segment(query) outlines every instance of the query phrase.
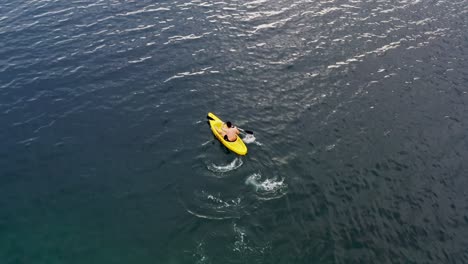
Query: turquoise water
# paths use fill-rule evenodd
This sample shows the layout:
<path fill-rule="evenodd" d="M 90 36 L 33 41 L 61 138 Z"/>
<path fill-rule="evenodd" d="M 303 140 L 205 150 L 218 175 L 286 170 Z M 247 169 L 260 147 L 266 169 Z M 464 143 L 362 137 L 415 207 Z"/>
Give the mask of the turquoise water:
<path fill-rule="evenodd" d="M 467 263 L 468 257 L 467 135 L 468 31 L 468 1 L 179 1 L 5 1 L 0 5 L 0 179 L 0 263 L 400 263 Z M 243 135 L 250 152 L 241 158 L 226 150 L 212 135 L 205 119 L 209 110 L 245 129 L 254 131 L 254 136 Z"/>

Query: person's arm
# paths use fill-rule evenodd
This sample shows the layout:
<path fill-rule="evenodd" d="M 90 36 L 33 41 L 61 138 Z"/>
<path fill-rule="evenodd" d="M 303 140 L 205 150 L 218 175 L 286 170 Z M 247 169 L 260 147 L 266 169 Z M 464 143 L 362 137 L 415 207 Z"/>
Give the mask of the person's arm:
<path fill-rule="evenodd" d="M 236 134 L 240 134 L 240 132 L 238 128 L 236 127 L 235 126 L 236 132 Z"/>

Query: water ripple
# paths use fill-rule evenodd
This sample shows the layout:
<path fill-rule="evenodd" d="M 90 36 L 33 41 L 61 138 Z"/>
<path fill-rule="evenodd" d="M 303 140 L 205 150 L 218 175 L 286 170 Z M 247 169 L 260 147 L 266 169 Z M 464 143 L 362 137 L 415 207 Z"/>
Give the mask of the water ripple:
<path fill-rule="evenodd" d="M 187 77 L 185 76 L 191 76 L 202 75 L 208 72 L 207 71 L 207 70 L 213 68 L 211 67 L 207 67 L 200 70 L 201 71 L 193 72 L 184 72 L 178 73 L 175 75 L 170 77 L 163 82 L 168 82 L 175 79 Z M 217 73 L 217 71 L 209 71 L 209 73 Z"/>
<path fill-rule="evenodd" d="M 218 173 L 225 173 L 230 171 L 235 170 L 239 168 L 243 165 L 243 162 L 241 158 L 240 157 L 236 157 L 233 161 L 228 164 L 224 165 L 217 165 L 213 163 L 207 166 L 207 168 L 211 171 Z"/>
<path fill-rule="evenodd" d="M 194 195 L 190 201 L 181 201 L 184 205 L 187 212 L 197 217 L 205 219 L 215 220 L 219 220 L 232 219 L 239 218 L 242 212 L 244 206 L 242 200 L 244 199 L 241 197 L 236 197 L 232 199 L 227 199 L 221 196 L 221 194 L 213 194 L 203 190 L 201 191 L 195 191 Z"/>
<path fill-rule="evenodd" d="M 152 8 L 156 6 L 154 5 L 150 5 L 143 8 L 143 9 L 132 11 L 126 12 L 121 14 L 117 14 L 117 16 L 129 16 L 144 13 L 156 12 L 163 11 L 170 11 L 170 8 L 162 7 Z"/>
<path fill-rule="evenodd" d="M 136 63 L 140 63 L 147 60 L 152 58 L 152 56 L 146 56 L 148 57 L 143 57 L 136 60 L 129 61 L 129 63 L 133 64 Z"/>
<path fill-rule="evenodd" d="M 165 45 L 173 43 L 175 43 L 188 40 L 193 40 L 202 38 L 206 35 L 208 35 L 212 33 L 213 32 L 207 32 L 200 35 L 191 34 L 184 36 L 172 36 L 168 38 L 169 40 L 163 44 Z"/>

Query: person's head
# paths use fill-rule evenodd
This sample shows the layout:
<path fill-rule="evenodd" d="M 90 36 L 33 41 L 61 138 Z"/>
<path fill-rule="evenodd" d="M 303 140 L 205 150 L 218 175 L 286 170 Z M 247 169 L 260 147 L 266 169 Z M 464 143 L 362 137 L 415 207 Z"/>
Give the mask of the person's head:
<path fill-rule="evenodd" d="M 227 121 L 226 124 L 228 128 L 231 128 L 232 124 L 230 121 Z"/>

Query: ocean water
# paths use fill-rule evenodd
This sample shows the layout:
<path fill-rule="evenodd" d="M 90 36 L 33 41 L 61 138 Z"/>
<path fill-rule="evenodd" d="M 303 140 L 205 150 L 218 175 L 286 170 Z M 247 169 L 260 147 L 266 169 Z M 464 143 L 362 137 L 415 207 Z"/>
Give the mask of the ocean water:
<path fill-rule="evenodd" d="M 264 0 L 120 1 L 3 0 L 0 9 L 0 263 L 101 263 L 468 263 L 468 97 L 468 1 L 373 0 L 318 0 L 304 1 Z M 254 131 L 254 135 L 243 135 L 250 152 L 241 158 L 225 149 L 213 136 L 206 123 L 206 114 L 210 111 L 242 128 Z"/>

